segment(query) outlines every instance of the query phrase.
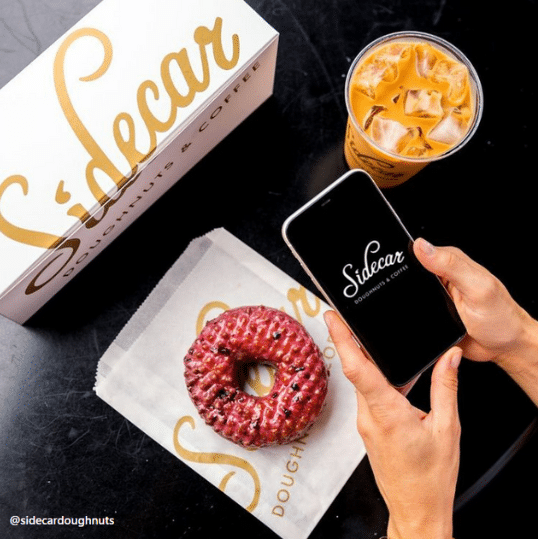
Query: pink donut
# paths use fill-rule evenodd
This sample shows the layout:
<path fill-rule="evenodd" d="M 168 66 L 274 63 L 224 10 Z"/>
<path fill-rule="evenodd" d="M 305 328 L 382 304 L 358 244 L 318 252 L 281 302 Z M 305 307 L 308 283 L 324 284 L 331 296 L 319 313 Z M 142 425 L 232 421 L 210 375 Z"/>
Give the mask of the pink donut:
<path fill-rule="evenodd" d="M 328 375 L 320 350 L 301 324 L 284 312 L 263 306 L 248 306 L 229 310 L 207 323 L 184 359 L 186 384 L 191 398 L 199 413 L 206 423 L 222 436 L 245 447 L 261 447 L 278 444 L 286 444 L 302 436 L 312 425 L 320 413 L 327 393 Z M 252 396 L 239 387 L 239 369 L 242 363 L 252 362 L 271 365 L 276 368 L 275 381 L 271 391 L 265 396 Z"/>

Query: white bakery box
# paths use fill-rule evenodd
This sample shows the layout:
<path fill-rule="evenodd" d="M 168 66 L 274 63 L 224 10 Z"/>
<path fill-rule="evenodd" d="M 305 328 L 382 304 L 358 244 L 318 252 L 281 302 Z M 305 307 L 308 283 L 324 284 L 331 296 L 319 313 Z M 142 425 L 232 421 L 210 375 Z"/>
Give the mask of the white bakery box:
<path fill-rule="evenodd" d="M 242 0 L 104 0 L 0 91 L 0 314 L 19 323 L 23 323 L 181 177 L 272 94 L 279 34 Z"/>

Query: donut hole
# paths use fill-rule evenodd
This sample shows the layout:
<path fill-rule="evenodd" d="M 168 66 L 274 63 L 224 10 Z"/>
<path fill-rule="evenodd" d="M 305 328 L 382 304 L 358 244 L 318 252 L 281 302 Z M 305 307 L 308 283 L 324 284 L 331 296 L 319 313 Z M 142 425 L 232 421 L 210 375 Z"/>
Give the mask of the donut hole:
<path fill-rule="evenodd" d="M 252 361 L 248 361 L 240 364 L 238 368 L 238 382 L 241 389 L 248 394 L 261 397 L 270 393 L 273 387 L 277 370 L 274 365 Z"/>

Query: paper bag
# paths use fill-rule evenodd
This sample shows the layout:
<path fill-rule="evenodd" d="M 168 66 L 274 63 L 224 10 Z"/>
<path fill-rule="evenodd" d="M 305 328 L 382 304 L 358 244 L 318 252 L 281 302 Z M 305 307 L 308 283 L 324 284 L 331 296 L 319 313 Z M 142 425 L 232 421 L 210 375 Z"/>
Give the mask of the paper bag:
<path fill-rule="evenodd" d="M 342 374 L 340 363 L 323 319 L 323 313 L 328 306 L 250 248 L 223 229 L 216 229 L 205 236 L 194 240 L 146 300 L 104 355 L 99 363 L 95 389 L 99 396 L 148 435 L 255 516 L 284 539 L 304 539 L 309 535 L 365 454 L 364 446 L 356 430 L 356 400 L 353 387 Z M 283 310 L 302 323 L 320 348 L 330 371 L 329 389 L 324 410 L 308 434 L 291 444 L 248 450 L 221 437 L 202 421 L 188 395 L 183 376 L 183 359 L 204 324 L 228 308 L 261 304 Z M 254 392 L 271 383 L 270 372 L 260 369 L 250 383 Z"/>

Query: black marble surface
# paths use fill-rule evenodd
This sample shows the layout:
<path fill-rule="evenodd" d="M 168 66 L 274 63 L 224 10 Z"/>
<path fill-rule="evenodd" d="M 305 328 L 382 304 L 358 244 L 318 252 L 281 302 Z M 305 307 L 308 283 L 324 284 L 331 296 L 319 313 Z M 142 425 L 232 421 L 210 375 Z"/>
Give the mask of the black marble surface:
<path fill-rule="evenodd" d="M 432 164 L 406 184 L 386 193 L 412 233 L 442 244 L 456 244 L 499 276 L 525 308 L 538 317 L 535 259 L 536 204 L 531 190 L 535 181 L 536 88 L 529 76 L 534 68 L 536 1 L 518 0 L 497 4 L 464 0 L 364 1 L 248 0 L 281 34 L 274 96 L 187 175 L 23 327 L 0 318 L 0 536 L 12 538 L 209 538 L 231 533 L 236 537 L 276 538 L 272 532 L 96 397 L 92 390 L 98 360 L 127 321 L 193 237 L 223 226 L 307 287 L 313 287 L 280 238 L 280 223 L 295 209 L 346 170 L 341 152 L 346 115 L 343 93 L 345 75 L 353 58 L 365 44 L 386 33 L 406 29 L 432 32 L 454 43 L 472 60 L 484 85 L 485 101 L 483 121 L 471 142 L 452 158 Z M 537 474 L 536 437 L 526 444 L 536 414 L 535 406 L 496 368 L 464 361 L 461 369 L 460 410 L 463 429 L 461 468 L 455 524 L 456 538 L 515 537 L 533 529 Z M 96 4 L 97 0 L 2 0 L 0 7 L 0 88 Z M 384 534 L 386 512 L 365 458 L 311 535 L 311 539 L 376 538 Z M 115 526 L 77 528 L 13 527 L 8 523 L 11 515 L 112 517 Z M 427 407 L 427 376 L 411 393 L 412 401 Z M 152 238 L 150 251 L 140 253 L 140 241 Z M 322 250 L 329 247 L 330 238 L 319 238 Z M 326 455 L 328 468 L 337 455 Z M 106 293 L 95 293 L 107 282 Z"/>

